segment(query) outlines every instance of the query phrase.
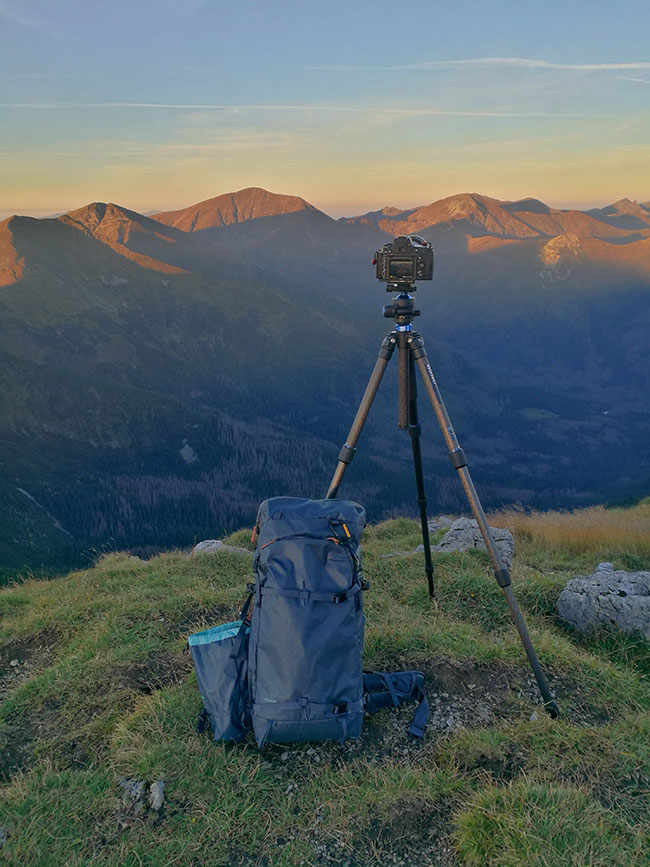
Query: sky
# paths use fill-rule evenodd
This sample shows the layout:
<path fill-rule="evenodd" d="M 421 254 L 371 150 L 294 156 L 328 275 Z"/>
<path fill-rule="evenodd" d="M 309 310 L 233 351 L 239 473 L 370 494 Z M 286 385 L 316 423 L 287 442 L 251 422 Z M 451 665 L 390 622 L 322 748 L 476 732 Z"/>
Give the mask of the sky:
<path fill-rule="evenodd" d="M 534 196 L 555 207 L 596 207 L 624 198 L 650 201 L 650 0 L 548 0 L 528 3 L 517 0 L 399 0 L 229 0 L 0 0 L 0 219 L 14 213 L 43 216 L 76 208 L 93 201 L 111 201 L 141 212 L 181 207 L 249 185 L 301 196 L 333 216 L 357 214 L 384 206 L 411 207 L 461 192 L 475 192 L 505 200 Z"/>

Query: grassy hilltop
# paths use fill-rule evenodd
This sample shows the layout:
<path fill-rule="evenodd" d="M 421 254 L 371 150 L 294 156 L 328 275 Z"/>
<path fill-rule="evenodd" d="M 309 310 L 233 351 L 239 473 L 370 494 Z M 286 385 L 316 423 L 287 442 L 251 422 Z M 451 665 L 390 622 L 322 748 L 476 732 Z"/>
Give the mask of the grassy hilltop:
<path fill-rule="evenodd" d="M 428 865 L 625 867 L 650 864 L 650 652 L 646 642 L 603 633 L 586 639 L 565 628 L 555 616 L 553 604 L 566 581 L 608 559 L 619 569 L 650 569 L 650 501 L 628 510 L 591 509 L 568 515 L 502 513 L 491 520 L 516 530 L 513 584 L 563 714 L 553 722 L 544 713 L 504 600 L 491 575 L 486 556 L 478 551 L 436 557 L 436 600 L 428 600 L 421 555 L 382 560 L 383 553 L 413 549 L 419 542 L 417 522 L 399 518 L 367 529 L 363 541 L 364 571 L 372 586 L 366 597 L 365 666 L 370 669 L 422 668 L 432 711 L 426 738 L 416 743 L 405 734 L 412 709 L 385 711 L 365 721 L 361 740 L 347 743 L 256 747 L 252 741 L 236 747 L 219 745 L 193 730 L 201 703 L 185 642 L 189 632 L 235 618 L 251 573 L 248 557 L 227 553 L 193 559 L 182 553 L 165 554 L 143 563 L 123 553 L 104 556 L 90 569 L 46 582 L 28 580 L 0 591 L 0 752 L 4 774 L 0 796 L 0 851 L 9 864 L 50 865 Z M 165 782 L 165 801 L 160 811 L 135 808 L 118 784 L 120 778 Z M 237 545 L 247 545 L 247 530 L 229 537 Z"/>

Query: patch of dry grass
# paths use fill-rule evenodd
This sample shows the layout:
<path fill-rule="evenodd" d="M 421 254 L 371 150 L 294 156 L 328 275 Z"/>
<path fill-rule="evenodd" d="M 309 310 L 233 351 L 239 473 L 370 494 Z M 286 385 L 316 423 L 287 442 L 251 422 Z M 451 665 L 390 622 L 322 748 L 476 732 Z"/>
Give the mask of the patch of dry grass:
<path fill-rule="evenodd" d="M 509 528 L 520 542 L 529 542 L 534 547 L 560 553 L 575 554 L 594 552 L 614 553 L 618 552 L 645 558 L 650 557 L 650 498 L 646 498 L 635 507 L 626 509 L 595 506 L 570 512 L 560 511 L 539 512 L 535 511 L 526 511 L 521 508 L 508 508 L 489 514 L 490 525 Z"/>

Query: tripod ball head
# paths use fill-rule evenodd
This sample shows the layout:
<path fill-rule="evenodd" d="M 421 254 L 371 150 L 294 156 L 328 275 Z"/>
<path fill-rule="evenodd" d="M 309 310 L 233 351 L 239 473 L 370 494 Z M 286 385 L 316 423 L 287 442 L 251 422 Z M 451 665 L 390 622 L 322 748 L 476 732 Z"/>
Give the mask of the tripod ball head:
<path fill-rule="evenodd" d="M 395 320 L 396 324 L 401 326 L 408 325 L 412 322 L 413 318 L 420 315 L 421 311 L 414 309 L 414 297 L 405 291 L 401 291 L 399 295 L 393 299 L 393 303 L 383 307 L 383 316 L 386 318 L 391 318 Z M 399 288 L 396 286 L 391 286 L 389 291 L 394 291 Z"/>

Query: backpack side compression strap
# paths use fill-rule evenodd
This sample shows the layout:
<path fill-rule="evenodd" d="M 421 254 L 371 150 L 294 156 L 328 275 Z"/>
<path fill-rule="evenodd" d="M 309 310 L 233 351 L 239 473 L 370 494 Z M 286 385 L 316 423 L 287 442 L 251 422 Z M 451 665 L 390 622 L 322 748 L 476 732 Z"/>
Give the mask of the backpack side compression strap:
<path fill-rule="evenodd" d="M 416 671 L 407 671 L 390 673 L 382 672 L 363 672 L 364 710 L 371 715 L 384 708 L 393 706 L 397 707 L 410 700 L 416 700 L 418 704 L 409 731 L 411 735 L 419 738 L 423 737 L 429 713 L 429 707 L 424 691 L 424 676 L 422 672 Z"/>

